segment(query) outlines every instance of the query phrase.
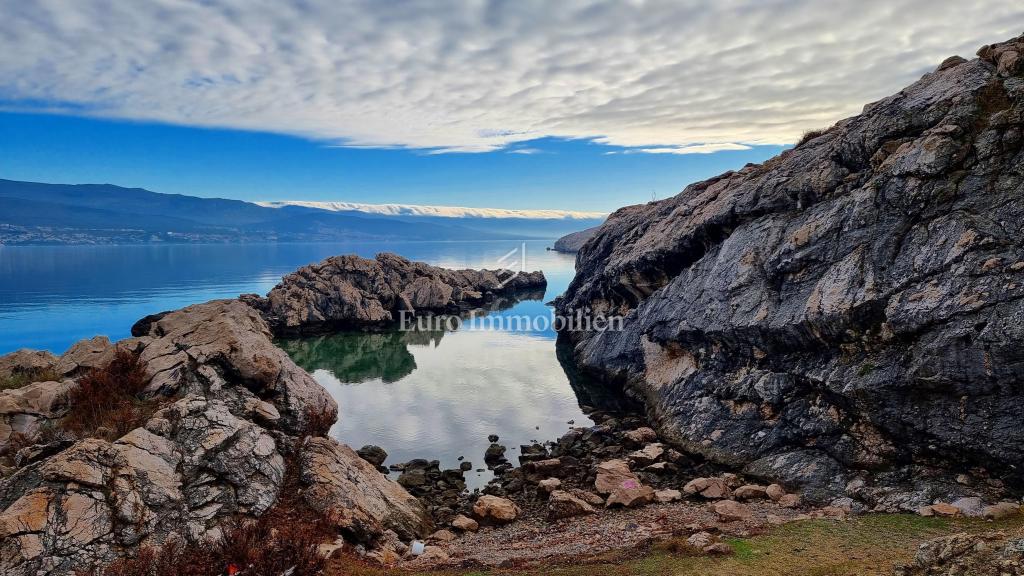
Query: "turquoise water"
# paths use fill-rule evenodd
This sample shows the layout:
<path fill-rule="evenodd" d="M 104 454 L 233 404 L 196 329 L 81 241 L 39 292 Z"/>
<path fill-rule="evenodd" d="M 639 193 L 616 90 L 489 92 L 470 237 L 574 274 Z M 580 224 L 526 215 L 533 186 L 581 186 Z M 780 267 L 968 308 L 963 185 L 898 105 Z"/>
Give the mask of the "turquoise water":
<path fill-rule="evenodd" d="M 340 415 L 330 434 L 356 448 L 366 444 L 377 444 L 389 452 L 388 465 L 416 458 L 439 459 L 444 468 L 458 467 L 460 455 L 475 465 L 466 481 L 471 488 L 482 486 L 492 475 L 481 471 L 488 434 L 498 434 L 515 464 L 519 444 L 557 439 L 571 425 L 591 425 L 555 355 L 555 332 L 542 324 L 502 327 L 492 320 L 466 323 L 456 331 L 339 334 L 278 343 L 339 401 Z M 131 324 L 145 315 L 215 298 L 230 298 L 246 292 L 266 293 L 285 273 L 335 254 L 354 253 L 369 257 L 384 250 L 449 268 L 497 268 L 502 257 L 517 250 L 505 265 L 522 262 L 523 243 L 519 242 L 435 243 L 70 247 L 0 247 L 0 354 L 25 346 L 61 352 L 78 339 L 104 334 L 113 339 L 128 337 Z M 563 292 L 574 274 L 574 257 L 544 250 L 552 241 L 525 242 L 525 269 L 544 271 L 549 283 L 543 299 L 523 301 L 506 310 L 488 313 L 488 317 L 551 317 L 546 302 Z"/>

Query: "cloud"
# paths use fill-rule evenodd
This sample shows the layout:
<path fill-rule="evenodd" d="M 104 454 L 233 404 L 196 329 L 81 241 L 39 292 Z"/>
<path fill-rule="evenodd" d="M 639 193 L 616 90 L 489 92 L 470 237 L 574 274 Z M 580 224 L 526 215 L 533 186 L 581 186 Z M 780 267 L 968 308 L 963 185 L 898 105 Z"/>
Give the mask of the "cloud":
<path fill-rule="evenodd" d="M 332 211 L 355 211 L 379 215 L 394 216 L 433 216 L 457 218 L 514 218 L 571 220 L 582 219 L 604 219 L 607 213 L 596 212 L 541 209 L 531 210 L 418 205 L 402 204 L 372 204 L 337 201 L 264 201 L 255 203 L 265 207 L 277 208 L 296 206 Z"/>
<path fill-rule="evenodd" d="M 775 0 L 430 1 L 242 0 L 111 2 L 104 0 L 0 0 L 0 99 L 10 108 L 49 105 L 74 114 L 286 133 L 344 145 L 477 152 L 543 137 L 594 138 L 601 143 L 649 151 L 695 152 L 710 143 L 791 144 L 806 130 L 820 128 L 859 111 L 863 104 L 899 90 L 952 54 L 971 56 L 979 45 L 1008 38 L 1024 31 L 1024 4 L 999 0 L 865 0 L 861 1 Z"/>

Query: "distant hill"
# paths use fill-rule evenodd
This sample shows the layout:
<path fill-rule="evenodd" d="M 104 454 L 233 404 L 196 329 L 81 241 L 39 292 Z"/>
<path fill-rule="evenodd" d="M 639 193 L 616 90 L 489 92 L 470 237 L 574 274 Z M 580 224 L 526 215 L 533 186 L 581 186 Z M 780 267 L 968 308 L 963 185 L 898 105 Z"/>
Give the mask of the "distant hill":
<path fill-rule="evenodd" d="M 554 244 L 553 249 L 558 252 L 569 253 L 577 253 L 585 243 L 597 233 L 599 226 L 595 226 L 590 228 L 568 234 L 558 239 Z"/>
<path fill-rule="evenodd" d="M 551 218 L 507 218 L 455 217 L 411 214 L 393 215 L 356 210 L 336 211 L 310 206 L 265 206 L 238 200 L 203 198 L 102 184 L 66 185 L 0 180 L 0 244 L 77 244 L 186 242 L 274 242 L 382 240 L 489 240 L 507 238 L 550 238 L 578 228 L 580 221 Z"/>

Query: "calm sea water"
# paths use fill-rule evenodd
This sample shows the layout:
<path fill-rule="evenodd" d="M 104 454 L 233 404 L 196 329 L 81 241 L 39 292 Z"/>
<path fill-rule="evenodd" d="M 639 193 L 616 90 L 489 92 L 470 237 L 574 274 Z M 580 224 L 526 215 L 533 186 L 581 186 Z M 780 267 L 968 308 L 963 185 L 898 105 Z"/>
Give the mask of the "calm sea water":
<path fill-rule="evenodd" d="M 531 330 L 501 330 L 464 327 L 454 332 L 343 334 L 278 343 L 340 402 L 340 418 L 331 434 L 354 447 L 377 443 L 390 453 L 388 464 L 420 457 L 440 460 L 443 467 L 457 467 L 459 455 L 482 469 L 488 434 L 498 434 L 515 464 L 518 445 L 557 438 L 571 425 L 590 425 L 555 355 L 554 331 L 541 325 Z M 117 339 L 127 337 L 132 323 L 147 314 L 248 292 L 267 293 L 285 273 L 335 254 L 354 253 L 369 257 L 383 250 L 448 268 L 499 268 L 502 257 L 517 252 L 503 261 L 506 266 L 522 262 L 523 242 L 394 243 L 57 247 L 0 247 L 0 354 L 25 346 L 60 353 L 77 340 L 101 334 Z M 490 315 L 535 317 L 551 314 L 545 303 L 564 291 L 574 273 L 574 257 L 545 251 L 551 240 L 525 242 L 525 268 L 545 271 L 549 284 L 543 299 L 520 302 L 511 308 Z M 491 474 L 474 472 L 466 476 L 471 487 L 482 486 Z"/>

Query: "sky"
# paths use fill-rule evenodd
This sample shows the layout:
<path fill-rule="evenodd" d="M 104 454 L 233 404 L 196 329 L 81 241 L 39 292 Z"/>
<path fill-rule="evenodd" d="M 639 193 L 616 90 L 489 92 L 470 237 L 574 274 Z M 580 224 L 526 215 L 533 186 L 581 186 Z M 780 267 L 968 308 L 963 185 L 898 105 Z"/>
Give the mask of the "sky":
<path fill-rule="evenodd" d="M 1002 0 L 861 0 L 765 0 L 451 1 L 235 0 L 115 2 L 104 0 L 0 0 L 0 178 L 72 183 L 106 182 L 167 192 L 257 200 L 337 201 L 603 211 L 676 193 L 688 183 L 777 154 L 807 130 L 826 127 L 910 83 L 954 53 L 971 58 L 979 46 L 1024 33 L 1024 4 Z"/>

